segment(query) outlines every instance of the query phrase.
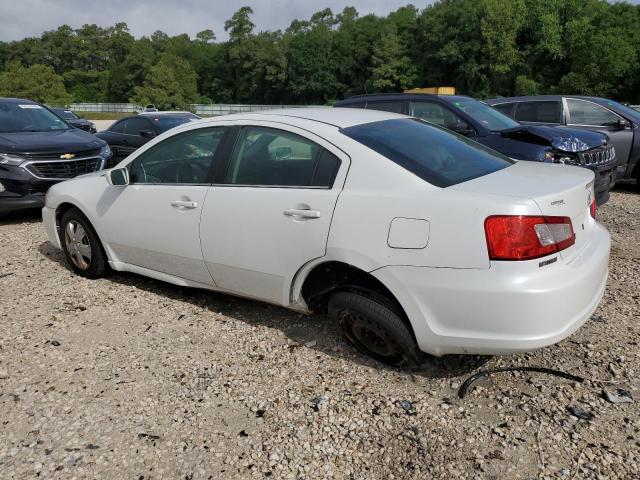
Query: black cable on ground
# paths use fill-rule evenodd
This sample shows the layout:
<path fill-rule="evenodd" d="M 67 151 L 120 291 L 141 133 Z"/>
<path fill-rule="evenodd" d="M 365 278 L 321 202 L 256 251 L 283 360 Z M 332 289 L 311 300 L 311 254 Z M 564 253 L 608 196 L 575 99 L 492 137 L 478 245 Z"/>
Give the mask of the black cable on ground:
<path fill-rule="evenodd" d="M 466 396 L 475 381 L 476 381 L 480 378 L 496 373 L 505 372 L 531 372 L 549 374 L 581 383 L 585 380 L 583 377 L 578 376 L 557 370 L 543 367 L 519 367 L 503 367 L 485 370 L 478 372 L 467 379 L 460 387 L 458 391 L 458 396 L 461 400 Z"/>

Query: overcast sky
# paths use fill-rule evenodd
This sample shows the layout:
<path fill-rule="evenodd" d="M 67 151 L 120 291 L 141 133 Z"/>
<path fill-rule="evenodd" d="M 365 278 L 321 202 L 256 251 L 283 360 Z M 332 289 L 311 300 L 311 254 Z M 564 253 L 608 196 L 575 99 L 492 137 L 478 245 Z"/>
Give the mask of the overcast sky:
<path fill-rule="evenodd" d="M 302 0 L 244 0 L 240 2 L 215 0 L 0 0 L 0 40 L 5 41 L 40 35 L 43 31 L 55 29 L 64 23 L 78 28 L 84 24 L 97 24 L 101 26 L 109 26 L 124 20 L 136 37 L 150 34 L 159 29 L 171 35 L 187 33 L 193 38 L 197 32 L 211 28 L 220 40 L 225 40 L 224 23 L 240 7 L 247 5 L 253 7 L 254 13 L 252 18 L 257 30 L 273 30 L 287 28 L 293 19 L 308 19 L 314 12 L 329 7 L 337 14 L 346 6 L 355 6 L 361 15 L 371 13 L 385 15 L 389 12 L 410 3 L 422 8 L 434 0 L 324 0 L 320 1 Z"/>

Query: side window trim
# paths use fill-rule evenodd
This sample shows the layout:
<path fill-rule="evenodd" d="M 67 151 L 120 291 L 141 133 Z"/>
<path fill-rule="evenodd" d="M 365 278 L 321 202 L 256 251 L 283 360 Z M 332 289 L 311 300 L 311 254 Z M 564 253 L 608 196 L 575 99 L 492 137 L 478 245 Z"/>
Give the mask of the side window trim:
<path fill-rule="evenodd" d="M 568 104 L 568 100 L 584 102 L 597 107 L 608 112 L 619 119 L 624 120 L 621 116 L 606 107 L 596 103 L 589 100 L 571 97 L 563 97 L 563 103 L 566 107 L 566 121 L 568 126 L 574 126 L 597 127 L 606 127 L 606 125 L 583 124 L 575 123 L 571 123 L 571 112 Z"/>
<path fill-rule="evenodd" d="M 215 173 L 212 186 L 221 187 L 262 188 L 327 190 L 333 189 L 337 177 L 343 162 L 341 158 L 318 143 L 299 133 L 278 127 L 248 124 L 226 128 L 234 130 L 233 138 L 223 147 L 226 152 L 224 160 Z M 314 181 L 322 154 L 326 151 L 337 158 L 340 162 L 330 186 L 299 185 L 255 185 L 237 184 L 229 183 L 226 179 L 234 157 L 242 131 L 251 128 L 262 128 L 280 131 L 301 137 L 308 142 L 317 146 L 318 150 L 314 158 L 314 170 L 311 178 L 310 183 Z"/>

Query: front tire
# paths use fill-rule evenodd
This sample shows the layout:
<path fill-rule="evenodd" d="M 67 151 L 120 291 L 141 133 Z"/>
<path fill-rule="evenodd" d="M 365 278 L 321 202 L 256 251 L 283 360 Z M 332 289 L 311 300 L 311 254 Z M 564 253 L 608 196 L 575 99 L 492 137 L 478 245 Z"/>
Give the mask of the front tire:
<path fill-rule="evenodd" d="M 372 293 L 360 292 L 337 292 L 330 298 L 328 306 L 329 317 L 336 321 L 346 338 L 361 352 L 383 363 L 400 368 L 414 368 L 420 365 L 422 354 L 419 349 L 412 332 L 408 327 L 403 319 L 402 314 L 385 298 Z"/>
<path fill-rule="evenodd" d="M 76 208 L 71 208 L 63 214 L 60 224 L 60 234 L 62 247 L 68 264 L 73 271 L 77 274 L 84 277 L 94 279 L 104 276 L 107 268 L 107 261 L 100 241 L 95 231 L 86 217 Z"/>

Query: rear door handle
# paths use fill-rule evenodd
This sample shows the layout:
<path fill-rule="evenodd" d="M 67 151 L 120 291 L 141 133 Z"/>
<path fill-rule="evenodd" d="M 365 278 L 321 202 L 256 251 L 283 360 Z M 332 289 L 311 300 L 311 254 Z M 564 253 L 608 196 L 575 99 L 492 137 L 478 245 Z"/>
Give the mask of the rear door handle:
<path fill-rule="evenodd" d="M 308 209 L 300 209 L 292 208 L 284 211 L 284 215 L 295 218 L 314 219 L 318 219 L 321 215 L 320 211 Z"/>
<path fill-rule="evenodd" d="M 174 208 L 190 209 L 194 209 L 198 206 L 197 202 L 193 201 L 187 201 L 177 200 L 171 202 L 171 206 L 176 207 Z"/>

